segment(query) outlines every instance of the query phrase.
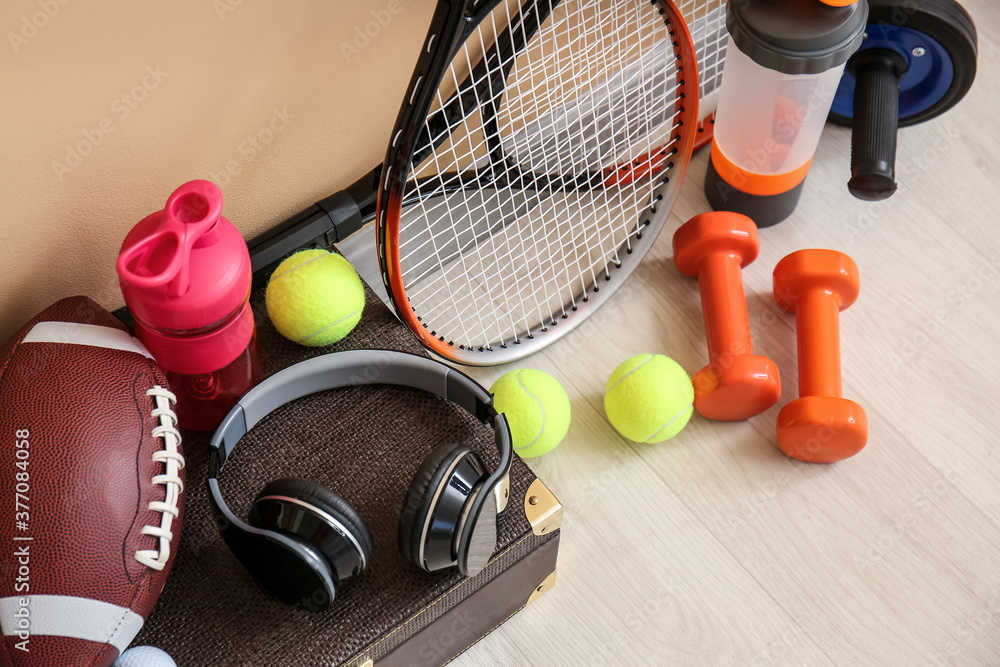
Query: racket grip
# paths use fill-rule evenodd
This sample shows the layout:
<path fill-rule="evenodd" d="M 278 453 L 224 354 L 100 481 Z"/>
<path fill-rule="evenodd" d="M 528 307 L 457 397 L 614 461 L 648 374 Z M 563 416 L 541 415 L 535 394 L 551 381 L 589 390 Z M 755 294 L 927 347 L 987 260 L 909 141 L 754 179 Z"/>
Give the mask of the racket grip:
<path fill-rule="evenodd" d="M 848 184 L 849 191 L 859 199 L 874 201 L 886 199 L 896 191 L 895 172 L 898 121 L 899 81 L 908 68 L 905 59 L 894 51 L 886 49 L 870 49 L 860 53 L 852 60 L 850 67 L 856 79 L 854 99 L 851 156 L 851 177 Z"/>

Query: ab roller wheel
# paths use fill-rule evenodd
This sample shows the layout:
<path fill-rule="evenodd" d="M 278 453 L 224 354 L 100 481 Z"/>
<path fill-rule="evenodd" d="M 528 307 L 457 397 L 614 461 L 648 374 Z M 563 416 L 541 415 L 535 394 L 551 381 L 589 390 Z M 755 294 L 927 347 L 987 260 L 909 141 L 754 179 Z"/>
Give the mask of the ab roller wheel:
<path fill-rule="evenodd" d="M 852 145 L 852 174 L 848 187 L 854 195 L 864 200 L 880 200 L 889 197 L 896 189 L 894 172 L 897 128 L 922 122 L 940 115 L 959 102 L 971 87 L 977 67 L 977 35 L 972 19 L 956 0 L 869 0 L 870 11 L 864 42 L 849 62 L 839 85 L 829 118 L 834 123 L 853 126 Z"/>

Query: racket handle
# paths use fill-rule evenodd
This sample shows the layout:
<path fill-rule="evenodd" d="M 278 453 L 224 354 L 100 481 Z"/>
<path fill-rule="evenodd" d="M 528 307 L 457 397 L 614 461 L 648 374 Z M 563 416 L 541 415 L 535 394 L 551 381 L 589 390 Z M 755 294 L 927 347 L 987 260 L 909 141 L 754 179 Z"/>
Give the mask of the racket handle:
<path fill-rule="evenodd" d="M 874 201 L 886 199 L 896 191 L 895 164 L 897 141 L 899 91 L 899 81 L 906 72 L 908 65 L 902 56 L 890 49 L 871 49 L 859 53 L 849 65 L 856 79 L 856 87 L 854 97 L 851 166 L 852 173 L 848 186 L 851 193 L 859 199 Z"/>
<path fill-rule="evenodd" d="M 247 243 L 250 254 L 254 288 L 265 282 L 269 275 L 286 256 L 302 248 L 313 246 L 326 248 L 345 239 L 374 219 L 378 185 L 381 165 L 345 189 L 323 199 L 251 240 Z"/>

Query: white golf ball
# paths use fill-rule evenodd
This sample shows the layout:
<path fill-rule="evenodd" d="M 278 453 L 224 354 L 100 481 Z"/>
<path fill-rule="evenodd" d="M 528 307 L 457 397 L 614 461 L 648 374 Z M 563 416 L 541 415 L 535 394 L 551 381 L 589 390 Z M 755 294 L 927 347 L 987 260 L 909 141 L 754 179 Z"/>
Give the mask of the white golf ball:
<path fill-rule="evenodd" d="M 113 667 L 177 667 L 172 658 L 164 651 L 158 648 L 147 646 L 138 646 L 129 649 L 124 652 L 113 665 Z"/>

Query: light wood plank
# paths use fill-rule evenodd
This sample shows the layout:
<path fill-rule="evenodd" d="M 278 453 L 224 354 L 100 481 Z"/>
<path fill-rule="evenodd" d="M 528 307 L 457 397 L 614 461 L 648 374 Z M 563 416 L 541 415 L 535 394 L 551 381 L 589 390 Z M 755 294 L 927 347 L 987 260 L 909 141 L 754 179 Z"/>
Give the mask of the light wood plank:
<path fill-rule="evenodd" d="M 672 264 L 671 233 L 689 217 L 708 209 L 701 188 L 708 155 L 696 155 L 671 219 L 650 255 L 613 300 L 566 339 L 521 364 L 553 373 L 570 393 L 574 420 L 564 445 L 529 463 L 567 506 L 556 587 L 455 661 L 462 665 L 771 664 L 1000 665 L 1000 467 L 997 398 L 1000 393 L 1000 232 L 995 213 L 1000 180 L 1000 127 L 995 119 L 1000 100 L 994 63 L 1000 58 L 1000 8 L 984 0 L 963 2 L 977 22 L 980 41 L 979 78 L 968 97 L 944 117 L 900 132 L 898 194 L 882 204 L 861 203 L 846 192 L 851 136 L 846 128 L 826 128 L 800 206 L 790 220 L 761 232 L 761 257 L 743 272 L 756 351 L 777 362 L 784 382 L 780 405 L 744 423 L 711 422 L 696 415 L 677 439 L 657 445 L 636 445 L 619 438 L 603 417 L 603 383 L 617 364 L 632 354 L 656 352 L 675 357 L 691 374 L 707 362 L 697 282 L 680 274 Z M 862 278 L 861 297 L 840 319 L 845 395 L 866 407 L 871 425 L 869 445 L 858 457 L 831 466 L 790 461 L 776 447 L 775 422 L 779 407 L 798 396 L 794 317 L 777 308 L 771 293 L 771 271 L 781 256 L 808 246 L 844 250 L 858 262 Z M 470 370 L 486 386 L 508 369 L 502 367 Z"/>

